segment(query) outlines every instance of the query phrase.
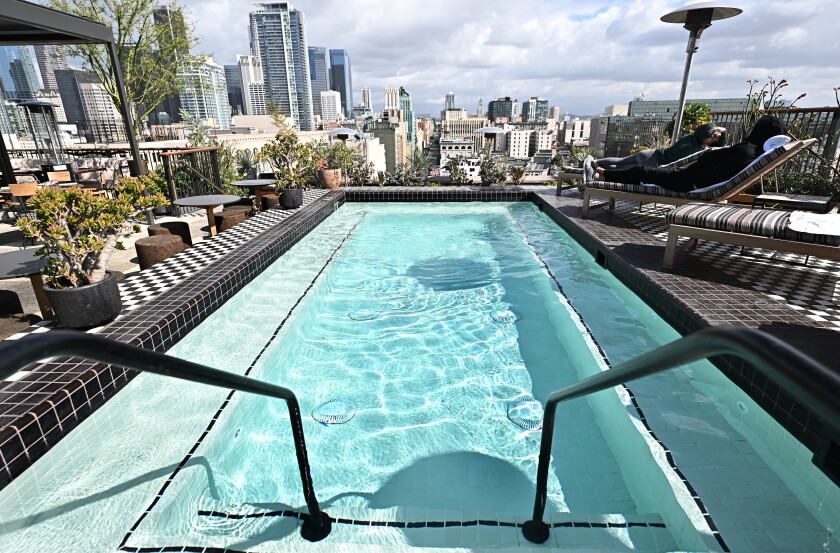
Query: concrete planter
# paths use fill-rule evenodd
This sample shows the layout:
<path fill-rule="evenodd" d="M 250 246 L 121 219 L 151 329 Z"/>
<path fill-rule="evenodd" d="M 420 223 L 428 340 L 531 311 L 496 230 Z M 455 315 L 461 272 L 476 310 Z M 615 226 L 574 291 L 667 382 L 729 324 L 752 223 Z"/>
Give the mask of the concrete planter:
<path fill-rule="evenodd" d="M 295 209 L 301 207 L 303 200 L 302 188 L 294 188 L 292 189 L 284 189 L 279 195 L 279 203 L 283 209 Z"/>
<path fill-rule="evenodd" d="M 60 325 L 67 328 L 88 328 L 101 325 L 114 319 L 122 309 L 122 305 L 116 275 L 111 272 L 106 272 L 106 278 L 97 283 L 74 288 L 53 288 L 47 285 L 43 288 Z"/>

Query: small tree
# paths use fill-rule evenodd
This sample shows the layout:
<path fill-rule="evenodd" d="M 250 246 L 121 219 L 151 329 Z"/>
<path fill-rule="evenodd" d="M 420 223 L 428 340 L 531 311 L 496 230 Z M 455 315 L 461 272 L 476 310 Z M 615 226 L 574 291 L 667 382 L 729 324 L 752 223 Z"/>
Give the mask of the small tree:
<path fill-rule="evenodd" d="M 139 133 L 144 120 L 166 97 L 181 90 L 184 85 L 179 73 L 187 64 L 203 60 L 190 54 L 190 48 L 198 41 L 193 29 L 185 20 L 182 8 L 173 2 L 169 4 L 169 11 L 166 22 L 155 22 L 154 11 L 159 5 L 158 0 L 49 0 L 48 5 L 53 8 L 101 23 L 113 29 L 116 47 L 125 82 L 127 101 L 136 133 Z M 93 72 L 102 83 L 115 106 L 120 107 L 119 94 L 107 47 L 100 44 L 81 44 L 69 46 L 69 55 L 83 59 L 84 68 Z"/>
<path fill-rule="evenodd" d="M 272 141 L 264 145 L 260 153 L 260 158 L 269 160 L 274 171 L 278 188 L 284 189 L 289 188 L 307 188 L 309 177 L 313 176 L 317 166 L 317 160 L 314 146 L 308 143 L 302 143 L 293 129 L 284 121 L 278 133 Z"/>
<path fill-rule="evenodd" d="M 506 175 L 504 165 L 490 154 L 489 149 L 484 149 L 480 156 L 479 171 L 479 175 L 481 179 L 481 183 L 486 186 L 498 183 L 505 183 Z"/>
<path fill-rule="evenodd" d="M 510 166 L 508 169 L 508 173 L 511 178 L 512 184 L 518 185 L 522 183 L 526 175 L 526 166 Z"/>
<path fill-rule="evenodd" d="M 467 174 L 467 172 L 461 167 L 465 156 L 457 155 L 448 159 L 444 166 L 444 167 L 449 173 L 452 183 L 457 184 L 466 184 L 472 182 Z"/>

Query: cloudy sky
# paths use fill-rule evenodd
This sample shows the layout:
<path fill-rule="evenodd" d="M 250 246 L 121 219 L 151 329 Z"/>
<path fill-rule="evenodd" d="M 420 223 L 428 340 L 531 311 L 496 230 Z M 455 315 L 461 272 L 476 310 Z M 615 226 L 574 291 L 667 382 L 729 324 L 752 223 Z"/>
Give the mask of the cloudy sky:
<path fill-rule="evenodd" d="M 648 99 L 677 99 L 682 76 L 688 32 L 679 25 L 662 23 L 659 17 L 690 2 L 663 0 L 379 0 L 296 0 L 292 5 L 305 13 L 309 45 L 347 49 L 351 55 L 355 104 L 360 102 L 360 88 L 371 87 L 375 109 L 382 109 L 385 86 L 403 85 L 412 96 L 416 113 L 437 113 L 448 90 L 455 91 L 457 105 L 473 113 L 480 97 L 486 102 L 499 95 L 522 99 L 539 94 L 566 113 L 597 114 L 608 104 L 625 103 L 642 94 Z M 716 22 L 702 35 L 699 52 L 695 54 L 688 97 L 744 97 L 751 78 L 765 83 L 770 76 L 791 82 L 784 95 L 790 101 L 804 91 L 808 96 L 797 103 L 801 107 L 835 105 L 834 88 L 840 86 L 840 3 L 836 0 L 733 0 L 730 5 L 743 9 L 741 16 Z M 248 54 L 248 14 L 254 4 L 240 0 L 182 0 L 203 39 L 196 49 L 212 55 L 218 63 L 233 63 L 236 53 Z"/>

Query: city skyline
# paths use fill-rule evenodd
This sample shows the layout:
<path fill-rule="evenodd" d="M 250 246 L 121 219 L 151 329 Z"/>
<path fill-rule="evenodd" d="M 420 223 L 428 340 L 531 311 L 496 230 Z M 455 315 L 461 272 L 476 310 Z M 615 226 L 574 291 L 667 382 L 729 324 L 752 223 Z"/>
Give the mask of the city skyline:
<path fill-rule="evenodd" d="M 483 95 L 485 102 L 500 95 L 522 100 L 538 95 L 561 107 L 564 113 L 599 114 L 606 105 L 628 102 L 641 94 L 653 99 L 673 99 L 678 96 L 688 34 L 681 26 L 662 23 L 658 18 L 685 3 L 659 0 L 614 2 L 573 0 L 561 4 L 530 0 L 515 5 L 491 0 L 475 11 L 474 6 L 439 1 L 390 3 L 383 0 L 361 0 L 350 7 L 336 0 L 297 0 L 293 6 L 307 15 L 308 44 L 347 49 L 353 59 L 353 94 L 370 87 L 375 111 L 382 108 L 386 86 L 404 86 L 411 91 L 416 112 L 439 113 L 447 90 L 455 90 L 459 106 L 471 113 Z M 741 0 L 734 4 L 745 12 L 730 20 L 716 22 L 704 34 L 695 58 L 688 94 L 695 97 L 744 97 L 751 79 L 766 82 L 769 76 L 791 82 L 784 98 L 793 99 L 802 91 L 808 94 L 800 106 L 835 105 L 833 88 L 840 85 L 835 76 L 840 73 L 840 63 L 831 53 L 838 44 L 830 23 L 840 15 L 840 4 L 803 0 L 792 10 L 781 0 Z M 195 48 L 229 64 L 235 54 L 247 51 L 247 15 L 253 4 L 232 4 L 223 0 L 184 0 L 203 40 Z"/>

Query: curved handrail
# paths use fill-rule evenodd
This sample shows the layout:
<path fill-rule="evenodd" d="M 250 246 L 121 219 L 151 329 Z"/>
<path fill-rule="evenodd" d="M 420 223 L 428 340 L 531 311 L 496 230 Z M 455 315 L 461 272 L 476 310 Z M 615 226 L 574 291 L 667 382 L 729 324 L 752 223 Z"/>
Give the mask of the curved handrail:
<path fill-rule="evenodd" d="M 836 401 L 840 394 L 840 375 L 817 362 L 796 349 L 767 334 L 746 327 L 714 327 L 701 330 L 639 356 L 621 364 L 552 393 L 545 404 L 537 477 L 535 502 L 532 520 L 525 523 L 522 530 L 525 538 L 534 543 L 543 543 L 549 538 L 549 527 L 543 521 L 547 495 L 547 483 L 556 409 L 560 402 L 594 393 L 640 378 L 713 356 L 727 354 L 735 355 L 747 361 L 788 392 L 807 405 L 834 428 L 840 428 L 840 404 Z"/>
<path fill-rule="evenodd" d="M 0 344 L 0 380 L 29 365 L 49 357 L 62 356 L 72 356 L 136 370 L 213 386 L 266 396 L 284 400 L 288 408 L 303 491 L 309 514 L 303 522 L 300 535 L 309 541 L 318 541 L 329 535 L 331 528 L 331 518 L 321 510 L 314 491 L 307 454 L 299 405 L 294 393 L 289 389 L 126 344 L 121 343 L 91 334 L 76 332 L 56 330 L 47 333 L 31 335 L 21 340 Z"/>

